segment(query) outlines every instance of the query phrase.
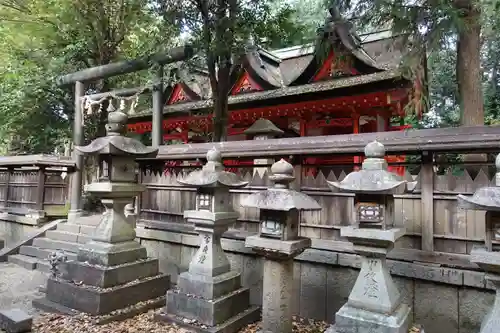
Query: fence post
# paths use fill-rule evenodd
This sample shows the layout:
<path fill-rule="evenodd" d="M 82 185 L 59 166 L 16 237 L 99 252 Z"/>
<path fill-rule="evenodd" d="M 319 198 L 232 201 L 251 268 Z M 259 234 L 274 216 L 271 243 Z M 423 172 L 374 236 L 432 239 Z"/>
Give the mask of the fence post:
<path fill-rule="evenodd" d="M 434 251 L 434 202 L 433 198 L 434 184 L 433 154 L 429 152 L 422 152 L 422 166 L 420 175 L 421 185 L 421 229 L 422 229 L 421 233 L 422 237 L 421 242 L 421 250 L 430 252 Z"/>
<path fill-rule="evenodd" d="M 138 194 L 135 200 L 135 213 L 137 217 L 137 220 L 138 222 L 141 216 L 142 198 L 142 193 L 141 193 L 139 194 Z M 137 176 L 137 182 L 138 184 L 142 184 L 142 171 L 139 167 L 139 170 Z"/>
<path fill-rule="evenodd" d="M 12 170 L 11 168 L 7 168 L 6 183 L 5 182 L 4 195 L 4 208 L 6 208 L 8 207 L 9 191 L 9 187 L 11 174 Z"/>
<path fill-rule="evenodd" d="M 45 188 L 45 167 L 41 166 L 40 166 L 38 171 L 37 188 L 36 198 L 35 209 L 39 211 L 43 211 L 44 209 Z"/>

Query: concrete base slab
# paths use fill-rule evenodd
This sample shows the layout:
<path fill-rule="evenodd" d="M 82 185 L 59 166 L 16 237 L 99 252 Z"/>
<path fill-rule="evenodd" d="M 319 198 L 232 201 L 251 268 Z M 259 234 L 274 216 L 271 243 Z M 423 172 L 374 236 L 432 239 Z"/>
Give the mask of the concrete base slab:
<path fill-rule="evenodd" d="M 161 274 L 156 276 L 136 281 L 123 285 L 111 288 L 98 288 L 91 286 L 79 285 L 60 279 L 49 278 L 47 284 L 46 299 L 72 309 L 94 315 L 101 315 L 144 301 L 157 298 L 165 294 L 170 287 L 170 276 Z"/>
<path fill-rule="evenodd" d="M 410 316 L 409 318 L 410 309 L 406 304 L 402 304 L 390 315 L 378 313 L 352 307 L 346 304 L 336 313 L 335 324 L 325 331 L 325 333 L 364 333 L 368 332 L 373 333 L 407 333 L 410 325 Z"/>
<path fill-rule="evenodd" d="M 257 321 L 260 319 L 260 308 L 256 306 L 252 306 L 244 311 L 222 323 L 216 326 L 209 326 L 192 323 L 192 321 L 172 314 L 162 313 L 155 315 L 155 320 L 162 321 L 175 324 L 186 329 L 199 333 L 233 333 L 237 332 L 244 327 Z"/>
<path fill-rule="evenodd" d="M 228 320 L 249 308 L 250 292 L 249 288 L 241 288 L 216 299 L 210 300 L 200 298 L 193 295 L 185 294 L 181 293 L 176 290 L 169 290 L 167 293 L 167 299 L 166 312 L 172 315 L 192 320 L 202 325 L 211 326 L 216 326 Z"/>

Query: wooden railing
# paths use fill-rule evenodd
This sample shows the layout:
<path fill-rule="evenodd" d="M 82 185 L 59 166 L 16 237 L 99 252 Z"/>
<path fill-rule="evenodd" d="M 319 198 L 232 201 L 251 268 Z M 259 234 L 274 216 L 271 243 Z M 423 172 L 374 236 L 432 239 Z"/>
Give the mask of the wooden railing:
<path fill-rule="evenodd" d="M 482 243 L 484 239 L 484 212 L 468 211 L 458 209 L 456 198 L 458 194 L 472 194 L 476 189 L 493 183 L 495 170 L 492 162 L 476 165 L 470 170 L 464 165 L 453 163 L 443 164 L 444 156 L 455 153 L 491 153 L 500 152 L 500 127 L 474 127 L 402 132 L 378 133 L 321 137 L 297 138 L 290 140 L 247 141 L 206 144 L 174 145 L 161 147 L 159 159 L 140 161 L 152 169 L 159 170 L 158 165 L 168 160 L 183 161 L 184 166 L 173 166 L 166 172 L 152 174 L 148 172 L 142 174 L 142 182 L 148 189 L 140 198 L 140 223 L 150 228 L 189 228 L 183 218 L 183 211 L 194 207 L 195 189 L 181 186 L 175 179 L 200 166 L 187 167 L 185 162 L 203 158 L 207 151 L 214 146 L 219 147 L 223 156 L 233 160 L 239 155 L 248 160 L 265 156 L 286 157 L 294 164 L 297 178 L 292 186 L 314 197 L 324 207 L 320 212 L 303 213 L 301 217 L 301 234 L 313 238 L 313 246 L 329 240 L 328 246 L 349 251 L 349 243 L 340 236 L 340 227 L 352 223 L 353 199 L 351 195 L 330 192 L 325 180 L 340 180 L 353 170 L 353 165 L 335 166 L 316 165 L 319 171 L 314 175 L 300 171 L 305 166 L 300 162 L 311 156 L 329 156 L 353 154 L 360 154 L 368 142 L 377 139 L 384 144 L 391 155 L 403 154 L 411 157 L 405 162 L 393 166 L 405 165 L 405 179 L 418 181 L 417 189 L 410 194 L 396 196 L 396 225 L 406 228 L 407 234 L 395 245 L 402 257 L 409 253 L 418 253 L 410 260 L 420 260 L 431 255 L 434 251 L 456 255 L 468 254 L 473 245 Z M 250 183 L 247 187 L 232 191 L 233 207 L 241 216 L 232 229 L 247 233 L 253 233 L 258 231 L 258 212 L 254 209 L 241 208 L 240 201 L 248 194 L 265 188 L 270 184 L 265 166 L 259 165 L 258 170 L 248 166 L 238 168 L 236 172 Z M 438 259 L 445 262 L 461 257 L 452 256 Z M 466 260 L 460 260 L 465 266 L 470 266 Z"/>
<path fill-rule="evenodd" d="M 67 208 L 69 174 L 75 166 L 71 159 L 44 155 L 26 155 L 24 156 L 0 157 L 0 211 L 20 215 L 26 215 L 34 212 L 38 212 L 50 216 L 65 216 Z"/>

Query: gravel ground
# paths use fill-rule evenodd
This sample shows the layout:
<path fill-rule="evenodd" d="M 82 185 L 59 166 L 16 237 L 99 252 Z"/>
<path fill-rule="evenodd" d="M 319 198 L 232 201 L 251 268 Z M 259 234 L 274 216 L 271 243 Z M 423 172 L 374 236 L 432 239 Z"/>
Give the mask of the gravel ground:
<path fill-rule="evenodd" d="M 51 314 L 43 314 L 34 320 L 33 333 L 186 333 L 190 331 L 177 327 L 179 326 L 156 322 L 152 319 L 156 310 L 148 312 L 127 320 L 98 326 L 93 324 L 89 318 L 85 316 L 69 317 Z M 323 322 L 315 322 L 298 318 L 294 318 L 294 332 L 299 333 L 318 333 L 323 332 L 329 326 Z M 259 323 L 251 325 L 239 332 L 243 333 L 254 333 L 259 329 Z"/>
<path fill-rule="evenodd" d="M 46 285 L 47 275 L 39 271 L 33 270 L 29 270 L 11 263 L 0 263 L 0 309 L 4 309 L 19 308 L 34 316 L 35 316 L 39 313 L 32 307 L 31 302 L 34 298 L 38 298 L 44 295 L 38 291 L 40 286 Z"/>
<path fill-rule="evenodd" d="M 33 333 L 186 333 L 190 331 L 168 324 L 156 322 L 153 319 L 156 309 L 120 322 L 114 322 L 103 325 L 94 325 L 90 317 L 83 315 L 72 317 L 38 312 L 31 304 L 32 299 L 44 296 L 38 291 L 39 287 L 46 285 L 47 275 L 38 271 L 31 271 L 10 263 L 0 263 L 0 309 L 19 308 L 34 316 Z M 323 333 L 329 325 L 327 323 L 294 317 L 293 322 L 294 326 L 293 333 Z M 241 330 L 240 333 L 255 333 L 259 328 L 259 322 Z M 410 328 L 409 333 L 424 333 L 423 328 L 417 325 Z"/>

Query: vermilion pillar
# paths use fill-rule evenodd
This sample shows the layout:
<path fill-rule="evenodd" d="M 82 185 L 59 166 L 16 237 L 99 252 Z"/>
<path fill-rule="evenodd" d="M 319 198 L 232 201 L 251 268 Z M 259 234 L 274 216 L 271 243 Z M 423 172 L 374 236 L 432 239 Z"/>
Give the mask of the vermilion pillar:
<path fill-rule="evenodd" d="M 356 113 L 354 113 L 352 114 L 353 124 L 353 134 L 359 134 L 360 132 L 360 115 Z M 357 164 L 361 163 L 361 159 L 360 156 L 354 156 L 354 161 L 355 167 L 354 165 L 354 170 L 358 170 L 359 168 L 359 166 Z"/>

